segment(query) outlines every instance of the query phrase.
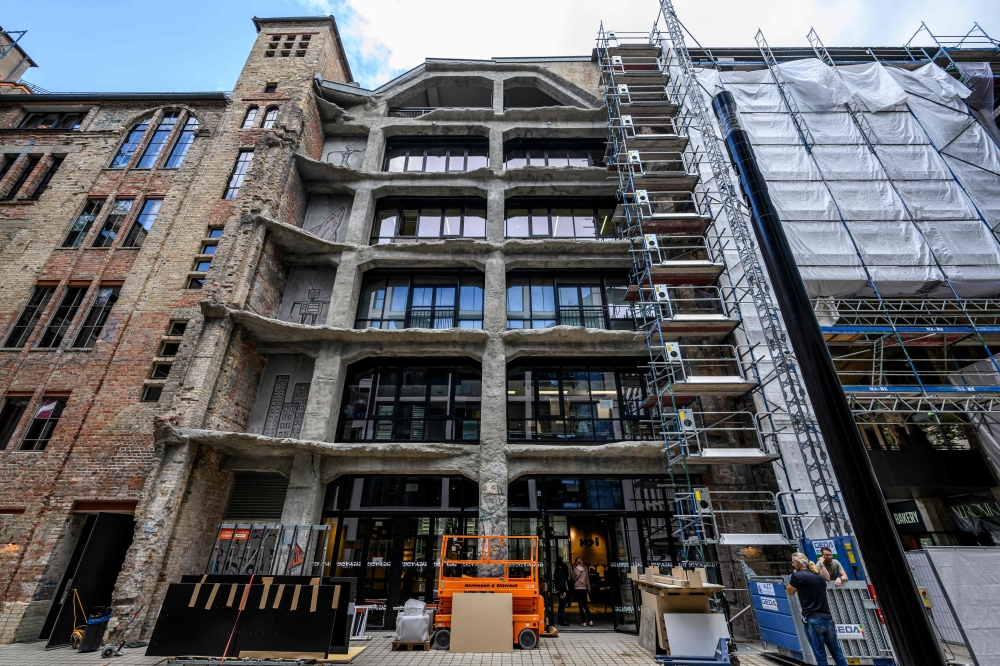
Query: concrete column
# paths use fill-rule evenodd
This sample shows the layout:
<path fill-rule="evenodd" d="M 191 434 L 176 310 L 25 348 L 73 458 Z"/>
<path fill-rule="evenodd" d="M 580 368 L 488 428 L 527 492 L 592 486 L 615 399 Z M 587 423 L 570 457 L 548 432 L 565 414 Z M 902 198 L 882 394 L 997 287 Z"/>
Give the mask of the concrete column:
<path fill-rule="evenodd" d="M 358 190 L 355 196 L 345 239 L 345 243 L 359 245 L 369 245 L 371 232 L 368 225 L 372 216 L 371 211 L 374 201 L 371 189 L 364 188 Z"/>
<path fill-rule="evenodd" d="M 333 441 L 337 424 L 346 367 L 341 358 L 342 343 L 324 343 L 315 361 L 306 408 L 300 433 L 300 439 L 316 441 Z"/>
<path fill-rule="evenodd" d="M 504 169 L 503 150 L 503 133 L 500 129 L 492 128 L 489 133 L 489 163 L 491 170 L 498 175 L 502 174 Z M 502 196 L 502 187 L 500 190 Z"/>
<path fill-rule="evenodd" d="M 282 524 L 314 525 L 320 522 L 323 502 L 325 497 L 325 484 L 321 484 L 322 455 L 314 454 L 295 454 L 281 518 Z"/>
<path fill-rule="evenodd" d="M 503 255 L 499 252 L 495 252 L 487 259 L 485 272 L 484 307 L 484 330 L 498 334 L 502 333 L 506 328 L 506 276 Z M 506 394 L 506 388 L 504 384 L 504 401 Z"/>
<path fill-rule="evenodd" d="M 357 312 L 358 294 L 360 290 L 361 276 L 358 270 L 357 259 L 357 252 L 353 250 L 345 250 L 341 256 L 341 261 L 337 268 L 334 284 L 331 293 L 330 309 L 325 325 L 333 327 L 353 328 Z"/>
<path fill-rule="evenodd" d="M 493 92 L 493 110 L 495 114 L 503 114 L 503 81 L 498 79 L 494 81 Z"/>
<path fill-rule="evenodd" d="M 482 365 L 482 405 L 479 478 L 480 496 L 479 529 L 482 535 L 506 535 L 508 526 L 506 439 L 507 435 L 506 412 L 506 368 L 504 344 L 501 338 L 492 336 L 487 343 Z"/>
<path fill-rule="evenodd" d="M 385 142 L 385 137 L 382 130 L 377 128 L 370 131 L 366 148 L 366 152 L 361 166 L 361 170 L 368 173 L 381 171 Z"/>
<path fill-rule="evenodd" d="M 496 243 L 502 243 L 504 240 L 504 221 L 505 201 L 503 188 L 490 188 L 487 193 L 487 240 Z"/>

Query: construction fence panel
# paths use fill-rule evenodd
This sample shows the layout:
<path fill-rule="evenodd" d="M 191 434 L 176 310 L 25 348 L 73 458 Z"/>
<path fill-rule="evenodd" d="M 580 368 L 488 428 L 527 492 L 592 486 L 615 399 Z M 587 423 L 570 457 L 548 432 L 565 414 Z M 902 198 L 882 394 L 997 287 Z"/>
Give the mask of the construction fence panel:
<path fill-rule="evenodd" d="M 938 580 L 945 594 L 969 649 L 979 665 L 1000 664 L 1000 547 L 927 547 L 926 552 Z"/>
<path fill-rule="evenodd" d="M 963 646 L 964 641 L 956 619 L 950 609 L 948 601 L 931 564 L 926 550 L 907 551 L 906 556 L 912 570 L 918 586 L 927 590 L 931 605 L 930 613 L 943 641 Z"/>

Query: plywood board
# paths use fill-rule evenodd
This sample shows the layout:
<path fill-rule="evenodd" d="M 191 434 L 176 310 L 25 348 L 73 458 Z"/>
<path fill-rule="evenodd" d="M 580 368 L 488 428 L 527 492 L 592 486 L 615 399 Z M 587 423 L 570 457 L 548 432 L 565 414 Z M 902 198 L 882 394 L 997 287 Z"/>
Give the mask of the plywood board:
<path fill-rule="evenodd" d="M 642 605 L 642 615 L 652 617 L 655 625 L 656 642 L 660 649 L 668 650 L 667 636 L 663 620 L 663 615 L 666 610 L 658 595 L 643 590 L 641 591 Z"/>
<path fill-rule="evenodd" d="M 724 615 L 720 613 L 666 613 L 662 615 L 672 656 L 697 657 L 713 657 L 720 638 L 729 637 L 728 627 Z"/>
<path fill-rule="evenodd" d="M 513 653 L 512 623 L 512 595 L 500 593 L 458 593 L 453 596 L 451 622 L 451 638 L 450 651 L 454 653 Z"/>

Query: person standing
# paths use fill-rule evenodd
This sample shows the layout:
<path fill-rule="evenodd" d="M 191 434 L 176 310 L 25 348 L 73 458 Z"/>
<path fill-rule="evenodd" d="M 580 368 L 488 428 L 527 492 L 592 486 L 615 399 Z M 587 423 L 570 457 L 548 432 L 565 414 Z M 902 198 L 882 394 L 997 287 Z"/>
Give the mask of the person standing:
<path fill-rule="evenodd" d="M 580 626 L 593 626 L 593 623 L 588 603 L 588 595 L 590 587 L 589 574 L 583 563 L 581 558 L 577 557 L 575 560 L 571 575 L 573 586 L 574 595 L 579 607 L 582 621 Z"/>
<path fill-rule="evenodd" d="M 828 666 L 826 648 L 830 651 L 836 666 L 848 666 L 837 639 L 836 631 L 826 594 L 827 579 L 819 573 L 818 567 L 803 554 L 797 552 L 791 556 L 793 572 L 785 589 L 789 598 L 798 594 L 807 636 L 816 659 L 817 666 Z"/>
<path fill-rule="evenodd" d="M 832 549 L 823 547 L 821 550 L 821 556 L 817 562 L 817 566 L 822 577 L 828 581 L 833 581 L 835 586 L 839 588 L 848 578 L 845 570 L 841 563 L 833 558 Z"/>
<path fill-rule="evenodd" d="M 555 590 L 558 597 L 558 609 L 557 622 L 559 626 L 569 626 L 565 613 L 566 607 L 569 602 L 570 589 L 569 584 L 570 575 L 568 566 L 561 558 L 557 558 L 557 562 L 554 576 Z"/>

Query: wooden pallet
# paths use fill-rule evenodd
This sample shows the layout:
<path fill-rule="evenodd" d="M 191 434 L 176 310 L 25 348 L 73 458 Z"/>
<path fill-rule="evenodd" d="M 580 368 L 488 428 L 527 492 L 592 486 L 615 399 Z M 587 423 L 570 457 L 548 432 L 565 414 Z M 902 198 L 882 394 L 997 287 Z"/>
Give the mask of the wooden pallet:
<path fill-rule="evenodd" d="M 431 648 L 431 641 L 409 643 L 409 642 L 392 641 L 392 651 L 412 651 L 418 648 L 422 649 L 424 651 L 429 651 Z"/>

